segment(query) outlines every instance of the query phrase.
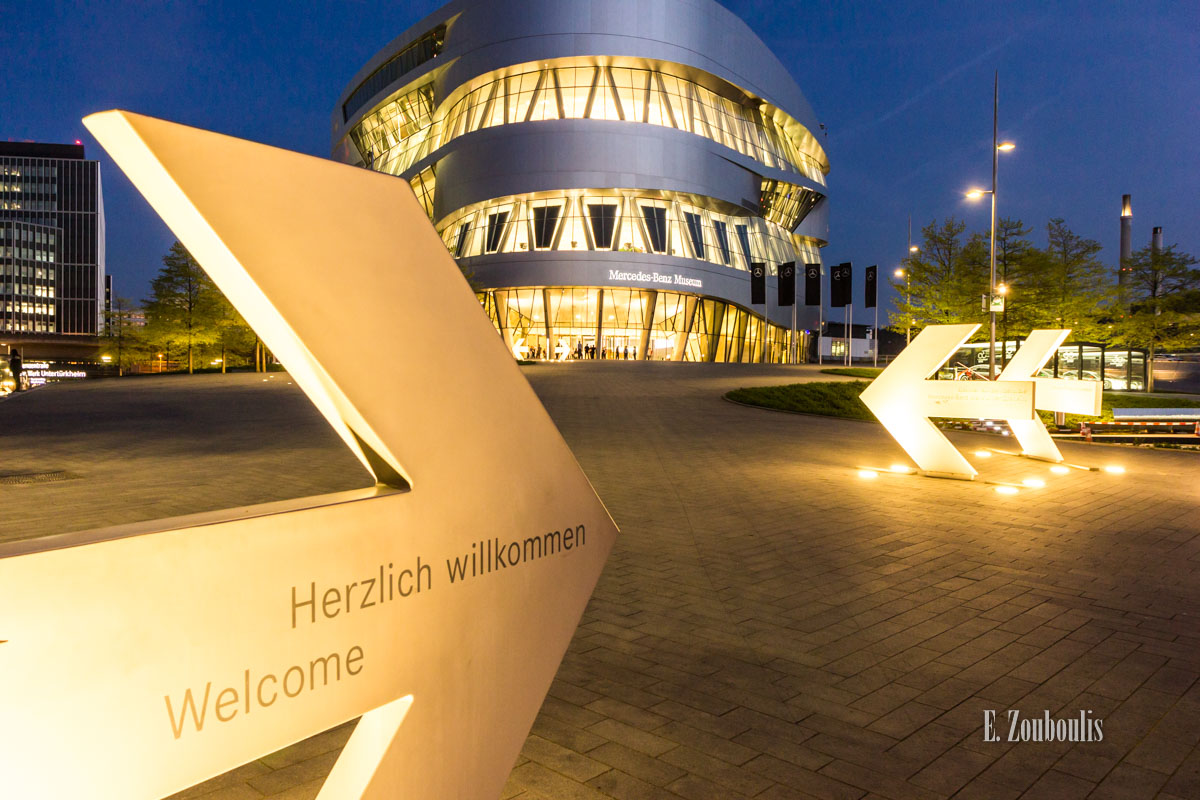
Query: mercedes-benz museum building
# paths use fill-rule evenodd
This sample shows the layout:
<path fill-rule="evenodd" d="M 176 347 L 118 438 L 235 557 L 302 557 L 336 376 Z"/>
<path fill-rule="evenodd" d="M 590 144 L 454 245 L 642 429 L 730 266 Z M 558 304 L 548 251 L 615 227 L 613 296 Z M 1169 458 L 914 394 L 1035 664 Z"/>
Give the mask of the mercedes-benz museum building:
<path fill-rule="evenodd" d="M 517 357 L 737 361 L 785 360 L 794 309 L 778 306 L 774 273 L 780 263 L 818 263 L 828 235 L 827 162 L 813 111 L 789 73 L 745 23 L 714 0 L 463 0 L 452 2 L 400 35 L 366 64 L 345 90 L 333 114 L 334 159 L 407 179 L 450 251 L 476 285 L 484 308 Z M 767 264 L 767 320 L 751 300 L 750 263 Z M 816 309 L 799 305 L 797 331 L 816 328 Z"/>

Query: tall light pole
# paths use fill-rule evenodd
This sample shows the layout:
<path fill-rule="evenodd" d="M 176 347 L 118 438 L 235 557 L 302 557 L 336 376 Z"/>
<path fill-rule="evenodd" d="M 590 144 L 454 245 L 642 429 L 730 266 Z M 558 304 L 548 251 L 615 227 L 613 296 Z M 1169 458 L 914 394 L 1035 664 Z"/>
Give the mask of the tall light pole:
<path fill-rule="evenodd" d="M 906 281 L 906 316 L 909 321 L 906 325 L 906 346 L 910 343 L 911 337 L 911 326 L 914 321 L 911 315 L 911 263 L 908 269 L 897 269 L 895 272 L 896 277 L 904 277 Z M 908 217 L 908 227 L 907 246 L 908 254 L 907 258 L 911 259 L 919 250 L 919 246 L 913 244 L 911 237 L 911 213 Z"/>
<path fill-rule="evenodd" d="M 894 271 L 895 278 L 905 278 L 906 298 L 906 316 L 910 324 L 912 319 L 910 311 L 911 301 L 911 275 L 906 269 L 899 268 Z M 910 342 L 911 328 L 911 324 L 906 325 L 906 347 Z"/>
<path fill-rule="evenodd" d="M 996 219 L 996 196 L 998 155 L 1000 151 L 1011 151 L 1016 145 L 1010 141 L 998 142 L 998 71 L 996 71 L 994 81 L 993 126 L 992 171 L 992 190 L 973 189 L 967 193 L 967 199 L 979 199 L 984 194 L 991 194 L 991 222 L 989 242 L 990 258 L 989 291 L 987 295 L 990 321 L 989 352 L 989 379 L 993 380 L 997 377 L 995 367 L 996 313 L 994 309 L 993 300 L 997 294 L 996 287 L 995 233 Z"/>

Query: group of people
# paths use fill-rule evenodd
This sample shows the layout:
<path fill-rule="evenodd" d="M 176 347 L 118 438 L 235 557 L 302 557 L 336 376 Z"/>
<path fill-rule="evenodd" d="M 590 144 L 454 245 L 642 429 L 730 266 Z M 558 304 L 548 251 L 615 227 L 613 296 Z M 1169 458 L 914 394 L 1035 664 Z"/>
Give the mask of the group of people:
<path fill-rule="evenodd" d="M 602 359 L 637 359 L 637 346 L 616 347 L 612 348 L 604 347 L 599 348 L 598 354 L 596 345 L 585 345 L 577 343 L 574 353 L 575 359 L 594 359 L 598 357 Z"/>
<path fill-rule="evenodd" d="M 636 345 L 630 346 L 609 347 L 605 346 L 598 347 L 594 344 L 586 344 L 579 342 L 570 354 L 576 360 L 590 359 L 636 360 L 638 357 L 638 349 Z M 527 357 L 532 360 L 539 360 L 551 357 L 549 349 L 539 345 L 535 345 L 527 349 Z"/>

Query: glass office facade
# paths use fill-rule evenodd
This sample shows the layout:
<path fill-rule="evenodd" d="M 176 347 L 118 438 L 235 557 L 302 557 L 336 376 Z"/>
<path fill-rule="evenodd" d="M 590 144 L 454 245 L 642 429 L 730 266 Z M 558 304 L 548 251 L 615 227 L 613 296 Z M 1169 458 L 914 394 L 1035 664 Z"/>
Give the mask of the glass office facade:
<path fill-rule="evenodd" d="M 0 332 L 97 335 L 102 325 L 104 280 L 104 216 L 98 162 L 84 160 L 82 146 L 23 143 L 0 143 Z"/>

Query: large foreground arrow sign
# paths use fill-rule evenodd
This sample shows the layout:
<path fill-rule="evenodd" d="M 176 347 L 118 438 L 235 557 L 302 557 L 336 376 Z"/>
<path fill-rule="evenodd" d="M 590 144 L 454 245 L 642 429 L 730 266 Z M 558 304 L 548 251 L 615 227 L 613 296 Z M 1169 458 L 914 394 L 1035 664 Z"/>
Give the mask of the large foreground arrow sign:
<path fill-rule="evenodd" d="M 1070 333 L 1070 329 L 1032 331 L 998 377 L 997 381 L 1026 381 L 1032 379 L 1035 385 L 1035 407 L 1040 410 L 1048 410 L 1094 416 L 1101 414 L 1102 384 L 1098 381 L 1072 380 L 1036 377 Z M 1008 423 L 1025 455 L 1057 463 L 1064 459 L 1042 421 L 1036 417 L 1032 419 L 1008 419 Z"/>
<path fill-rule="evenodd" d="M 1033 381 L 932 381 L 927 379 L 975 333 L 979 324 L 927 326 L 868 387 L 860 398 L 924 473 L 934 476 L 973 479 L 977 472 L 929 419 L 933 417 L 986 418 L 1031 421 L 1034 417 Z"/>
<path fill-rule="evenodd" d="M 379 484 L 365 490 L 0 546 L 0 768 L 0 796 L 17 800 L 153 800 L 181 789 L 363 714 L 321 798 L 498 798 L 615 539 L 614 525 L 404 180 L 124 112 L 105 112 L 84 122 L 272 350 Z"/>

